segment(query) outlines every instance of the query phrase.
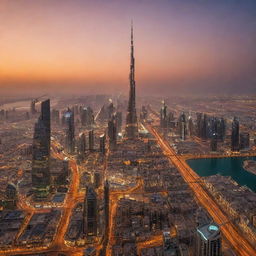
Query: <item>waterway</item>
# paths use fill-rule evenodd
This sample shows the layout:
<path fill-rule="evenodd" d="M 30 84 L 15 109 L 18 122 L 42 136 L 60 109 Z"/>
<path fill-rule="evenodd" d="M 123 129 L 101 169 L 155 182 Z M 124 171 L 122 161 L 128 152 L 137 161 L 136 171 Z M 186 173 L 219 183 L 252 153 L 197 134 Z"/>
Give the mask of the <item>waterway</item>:
<path fill-rule="evenodd" d="M 243 168 L 243 160 L 255 160 L 256 162 L 256 157 L 233 157 L 231 158 L 217 158 L 197 159 L 193 159 L 187 160 L 188 165 L 201 177 L 209 176 L 219 174 L 223 176 L 231 176 L 233 180 L 235 180 L 240 186 L 245 185 L 253 191 L 256 192 L 256 175 L 253 174 L 247 171 Z"/>

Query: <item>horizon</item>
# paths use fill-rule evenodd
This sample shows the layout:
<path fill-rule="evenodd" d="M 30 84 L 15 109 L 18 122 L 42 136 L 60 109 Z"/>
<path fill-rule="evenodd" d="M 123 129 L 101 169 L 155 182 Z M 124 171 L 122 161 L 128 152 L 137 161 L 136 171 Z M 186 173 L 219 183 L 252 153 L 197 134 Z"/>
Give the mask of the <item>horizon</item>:
<path fill-rule="evenodd" d="M 204 1 L 185 1 L 181 3 L 177 0 L 156 2 L 152 1 L 121 1 L 112 0 L 107 3 L 103 1 L 71 1 L 65 0 L 59 5 L 48 0 L 44 1 L 26 1 L 22 0 L 14 2 L 1 0 L 0 10 L 3 14 L 0 18 L 2 37 L 0 44 L 2 51 L 2 60 L 0 64 L 0 94 L 36 94 L 40 93 L 59 94 L 83 94 L 118 93 L 127 94 L 128 90 L 130 27 L 131 19 L 134 24 L 135 63 L 137 91 L 139 95 L 205 94 L 237 94 L 255 93 L 255 79 L 254 72 L 256 64 L 256 55 L 254 49 L 256 39 L 255 30 L 255 17 L 256 3 L 250 0 L 242 1 L 216 1 L 212 3 Z"/>

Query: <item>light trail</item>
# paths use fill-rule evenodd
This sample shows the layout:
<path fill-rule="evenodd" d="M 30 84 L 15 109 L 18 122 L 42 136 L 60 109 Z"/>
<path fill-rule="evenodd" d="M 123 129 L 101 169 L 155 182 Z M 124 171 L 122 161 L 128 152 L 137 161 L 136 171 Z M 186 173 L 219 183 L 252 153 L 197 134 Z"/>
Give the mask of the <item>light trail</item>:
<path fill-rule="evenodd" d="M 162 138 L 155 129 L 148 125 L 147 124 L 147 129 L 155 136 L 164 153 L 168 156 L 169 160 L 175 165 L 180 172 L 184 179 L 188 184 L 194 192 L 197 198 L 201 204 L 209 213 L 213 217 L 214 221 L 220 224 L 227 221 L 227 224 L 221 227 L 222 235 L 227 239 L 238 255 L 243 256 L 249 256 L 256 255 L 256 251 L 245 238 L 241 235 L 237 229 L 233 224 L 229 222 L 228 216 L 222 211 L 220 207 L 208 192 L 203 188 L 202 184 L 196 182 L 200 177 L 190 168 L 182 157 L 179 157 L 174 150 L 170 147 L 169 143 Z"/>

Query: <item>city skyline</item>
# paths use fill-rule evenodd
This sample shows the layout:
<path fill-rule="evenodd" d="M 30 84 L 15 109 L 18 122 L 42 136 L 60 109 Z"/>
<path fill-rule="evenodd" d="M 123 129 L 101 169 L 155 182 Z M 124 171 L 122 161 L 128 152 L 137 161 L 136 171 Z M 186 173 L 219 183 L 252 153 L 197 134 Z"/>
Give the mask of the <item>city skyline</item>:
<path fill-rule="evenodd" d="M 5 94 L 12 93 L 11 89 L 15 89 L 15 93 L 34 94 L 40 91 L 52 93 L 85 93 L 114 92 L 127 94 L 127 89 L 129 66 L 126 61 L 130 58 L 127 53 L 130 21 L 134 20 L 136 36 L 136 49 L 138 95 L 149 94 L 195 93 L 199 92 L 214 93 L 233 93 L 255 93 L 255 80 L 253 73 L 255 66 L 255 54 L 253 50 L 255 41 L 255 3 L 251 1 L 215 1 L 214 4 L 206 1 L 185 1 L 181 3 L 177 1 L 92 1 L 62 1 L 62 5 L 48 1 L 26 1 L 22 0 L 14 2 L 2 0 L 0 6 L 2 14 L 0 18 L 2 35 L 3 39 L 0 43 L 2 59 L 0 63 L 0 91 Z"/>
<path fill-rule="evenodd" d="M 40 0 L 22 0 L 12 1 L 0 0 L 0 25 L 2 58 L 0 66 L 0 256 L 168 256 L 172 255 L 203 256 L 256 256 L 256 102 L 254 70 L 256 55 L 254 51 L 256 2 L 237 0 L 216 1 L 196 0 L 122 0 L 64 0 L 60 1 Z"/>

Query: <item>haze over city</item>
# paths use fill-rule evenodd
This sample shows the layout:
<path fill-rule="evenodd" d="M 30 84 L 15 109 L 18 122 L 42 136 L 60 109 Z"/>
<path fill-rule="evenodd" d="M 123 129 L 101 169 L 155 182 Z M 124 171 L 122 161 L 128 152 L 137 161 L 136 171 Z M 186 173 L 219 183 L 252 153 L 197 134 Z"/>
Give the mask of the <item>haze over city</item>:
<path fill-rule="evenodd" d="M 85 0 L 63 1 L 37 0 L 20 0 L 16 1 L 0 0 L 0 28 L 1 34 L 0 47 L 1 51 L 0 70 L 0 93 L 10 93 L 33 94 L 38 91 L 53 93 L 101 93 L 106 92 L 127 94 L 127 86 L 129 66 L 127 62 L 129 58 L 129 30 L 132 19 L 134 23 L 134 30 L 136 34 L 136 77 L 139 94 L 144 94 L 201 93 L 255 93 L 255 79 L 256 57 L 255 45 L 256 39 L 256 2 L 252 0 L 205 1 L 201 0 L 190 1 L 164 0 L 159 1 L 145 0 L 118 1 L 114 0 L 105 1 L 101 0 L 91 1 Z"/>
<path fill-rule="evenodd" d="M 0 256 L 252 256 L 256 255 L 256 103 L 255 84 L 256 2 L 247 0 L 158 0 L 94 0 L 20 0 L 12 1 L 0 0 Z"/>

